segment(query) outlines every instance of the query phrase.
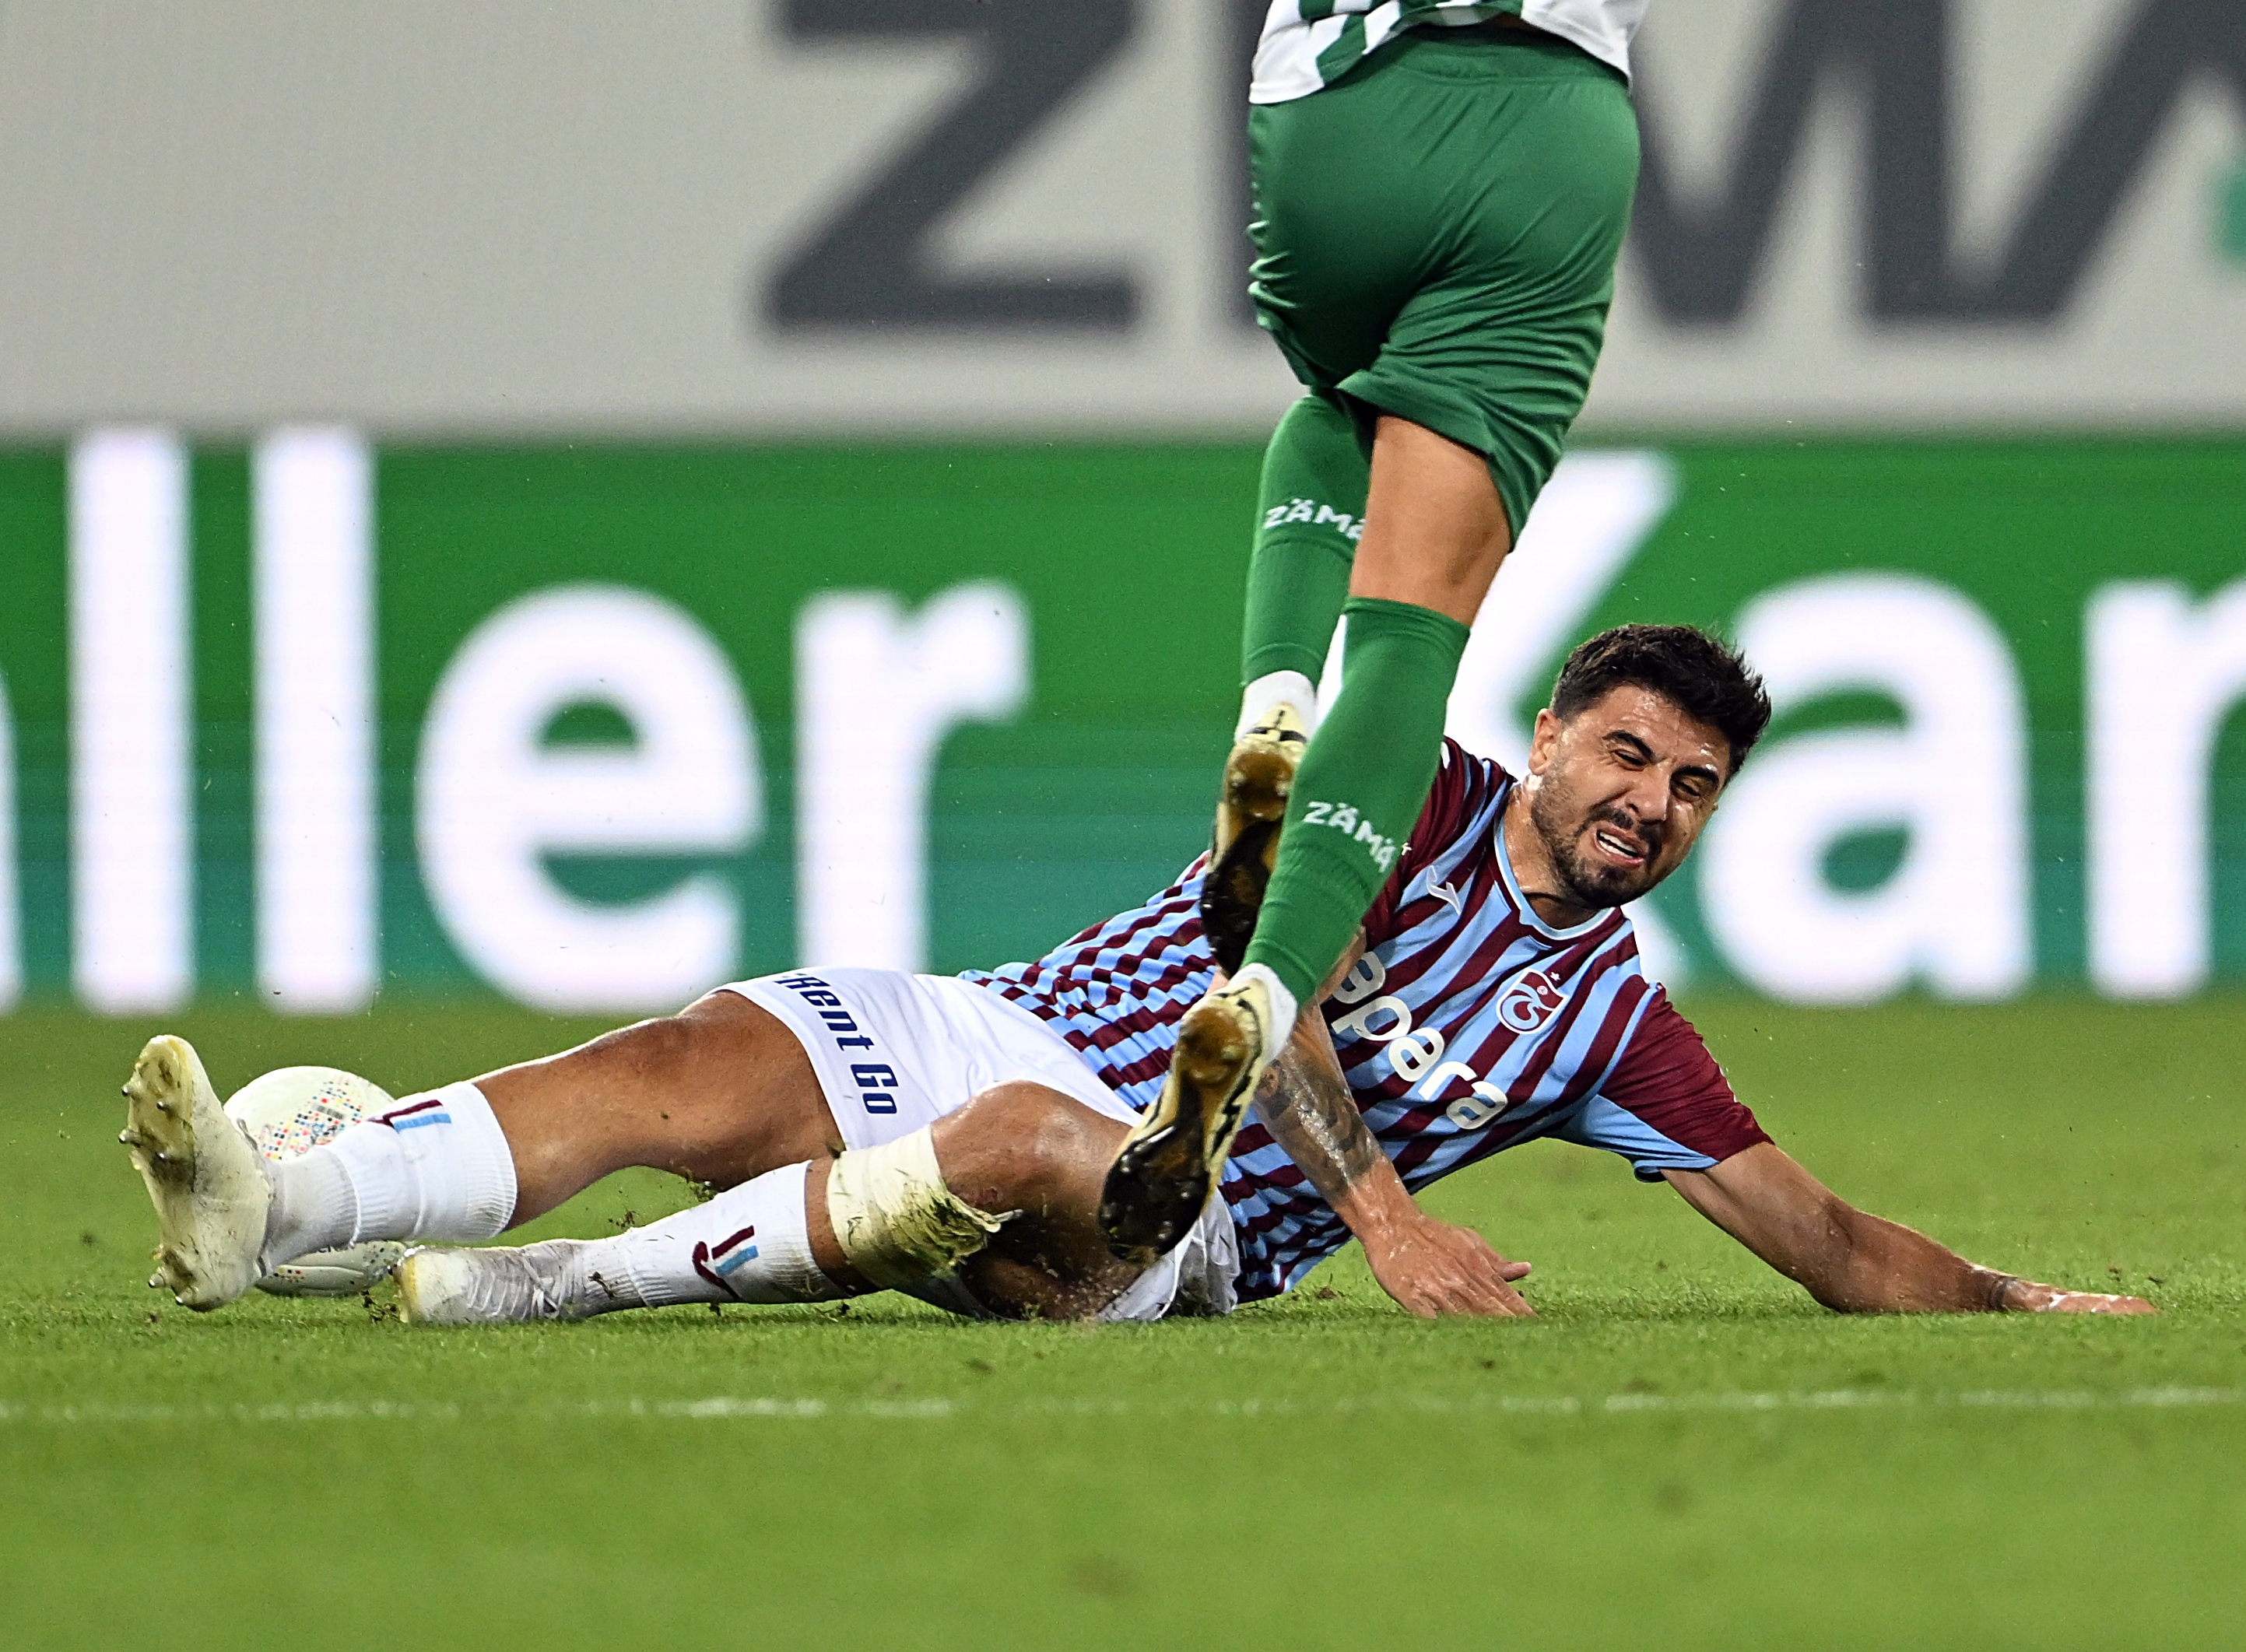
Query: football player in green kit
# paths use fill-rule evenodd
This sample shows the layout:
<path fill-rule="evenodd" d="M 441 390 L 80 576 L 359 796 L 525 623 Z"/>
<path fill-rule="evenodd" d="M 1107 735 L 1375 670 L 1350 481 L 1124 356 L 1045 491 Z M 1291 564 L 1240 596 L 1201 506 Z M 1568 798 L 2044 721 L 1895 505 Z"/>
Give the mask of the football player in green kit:
<path fill-rule="evenodd" d="M 1249 126 L 1256 211 L 1252 293 L 1260 318 L 1306 388 L 1269 443 L 1248 583 L 1240 724 L 1223 776 L 1201 920 L 1226 977 L 1186 1016 L 1166 1089 L 1126 1142 L 1107 1176 L 1099 1222 L 1118 1256 L 1160 1254 L 1193 1227 L 1260 1078 L 1392 871 L 1434 774 L 1450 690 L 1471 624 L 1582 405 L 1600 349 L 1639 160 L 1626 54 L 1645 0 L 1273 0 L 1255 61 Z M 1346 618 L 1343 689 L 1326 707 L 1316 688 L 1337 620 Z"/>

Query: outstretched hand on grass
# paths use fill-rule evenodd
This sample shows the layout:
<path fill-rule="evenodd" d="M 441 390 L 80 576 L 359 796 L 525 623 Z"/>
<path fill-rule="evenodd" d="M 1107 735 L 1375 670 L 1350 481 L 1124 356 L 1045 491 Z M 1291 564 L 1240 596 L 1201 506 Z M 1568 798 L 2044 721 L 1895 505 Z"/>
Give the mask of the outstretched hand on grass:
<path fill-rule="evenodd" d="M 2044 1312 L 2141 1315 L 2159 1311 L 2142 1298 L 2069 1290 L 2030 1281 L 1970 1261 L 1922 1234 L 1853 1207 L 1827 1189 L 1775 1144 L 1766 1139 L 1703 1171 L 1665 1170 L 1663 1174 L 1689 1204 L 1823 1304 L 1842 1312 Z"/>
<path fill-rule="evenodd" d="M 1390 1296 L 1414 1315 L 1431 1319 L 1445 1313 L 1517 1317 L 1534 1316 L 1534 1310 L 1514 1287 L 1531 1272 L 1532 1263 L 1506 1260 L 1478 1230 L 1439 1220 L 1419 1210 L 1399 1185 L 1405 1209 L 1384 1220 L 1365 1214 L 1365 1226 L 1351 1220 L 1375 1278 Z"/>

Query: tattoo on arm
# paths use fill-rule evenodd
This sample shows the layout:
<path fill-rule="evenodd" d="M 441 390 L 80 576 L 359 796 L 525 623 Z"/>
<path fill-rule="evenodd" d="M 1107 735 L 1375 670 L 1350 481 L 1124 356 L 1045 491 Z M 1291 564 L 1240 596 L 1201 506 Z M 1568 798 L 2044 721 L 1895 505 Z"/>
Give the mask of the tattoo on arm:
<path fill-rule="evenodd" d="M 1323 1023 L 1301 1029 L 1269 1071 L 1256 1104 L 1274 1138 L 1331 1203 L 1338 1206 L 1365 1177 L 1387 1162 L 1358 1111 L 1328 1046 L 1304 1048 L 1307 1039 L 1325 1039 Z"/>

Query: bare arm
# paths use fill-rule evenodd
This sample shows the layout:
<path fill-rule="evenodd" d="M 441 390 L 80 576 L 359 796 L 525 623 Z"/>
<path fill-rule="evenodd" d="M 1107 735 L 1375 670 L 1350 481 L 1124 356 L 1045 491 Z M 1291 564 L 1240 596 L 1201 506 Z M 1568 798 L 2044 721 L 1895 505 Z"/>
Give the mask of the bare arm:
<path fill-rule="evenodd" d="M 1763 1142 L 1704 1172 L 1666 1171 L 1667 1180 L 1694 1208 L 1827 1307 L 1841 1312 L 1963 1312 L 1994 1310 L 2127 1314 L 2157 1311 L 2140 1298 L 2062 1290 L 1976 1266 L 1921 1234 L 1849 1207 L 1775 1146 Z"/>
<path fill-rule="evenodd" d="M 1399 1303 L 1424 1318 L 1448 1311 L 1523 1317 L 1533 1313 L 1512 1285 L 1529 1272 L 1529 1264 L 1507 1261 L 1476 1231 L 1432 1219 L 1420 1210 L 1365 1124 L 1341 1071 L 1326 1025 L 1312 1006 L 1299 1015 L 1290 1044 L 1271 1067 L 1257 1096 L 1257 1108 L 1275 1139 L 1359 1239 L 1376 1278 Z M 1336 977 L 1354 962 L 1358 949 L 1353 947 Z"/>

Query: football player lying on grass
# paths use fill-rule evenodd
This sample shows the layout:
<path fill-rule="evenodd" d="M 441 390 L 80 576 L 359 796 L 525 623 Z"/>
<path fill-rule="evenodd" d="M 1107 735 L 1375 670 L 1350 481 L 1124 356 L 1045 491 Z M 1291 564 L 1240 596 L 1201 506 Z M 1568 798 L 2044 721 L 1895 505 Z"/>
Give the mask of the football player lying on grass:
<path fill-rule="evenodd" d="M 2152 1312 L 2141 1299 L 2069 1291 L 1974 1265 L 1917 1233 L 1853 1209 L 1772 1143 L 1664 993 L 1644 976 L 1623 906 L 1680 865 L 1769 716 L 1759 681 L 1720 643 L 1686 628 L 1626 627 L 1590 640 L 1570 657 L 1537 724 L 1526 778 L 1447 744 L 1430 800 L 1366 924 L 1362 953 L 1297 1030 L 1235 1140 L 1178 1175 L 1166 1244 L 1117 1256 L 1101 1190 L 1132 1123 L 1162 1084 L 1179 1017 L 1208 989 L 1215 970 L 1196 914 L 1199 863 L 1176 885 L 1032 962 L 953 978 L 854 969 L 803 970 L 719 988 L 677 1015 L 638 1023 L 567 1052 L 412 1097 L 296 1158 L 268 1163 L 221 1111 L 194 1051 L 175 1037 L 152 1040 L 130 1079 L 127 1141 L 162 1227 L 156 1284 L 192 1309 L 218 1308 L 284 1263 L 368 1240 L 480 1241 L 540 1215 L 617 1168 L 652 1166 L 722 1190 L 702 1205 L 608 1240 L 408 1252 L 397 1271 L 403 1317 L 427 1324 L 517 1322 L 680 1303 L 810 1302 L 893 1288 L 963 1314 L 1125 1320 L 1219 1311 L 1287 1290 L 1355 1234 L 1380 1284 L 1411 1312 L 1525 1315 L 1524 1264 L 1419 1209 L 1412 1191 L 1504 1148 L 1545 1136 L 1622 1154 L 1830 1308 L 1845 1311 Z"/>

